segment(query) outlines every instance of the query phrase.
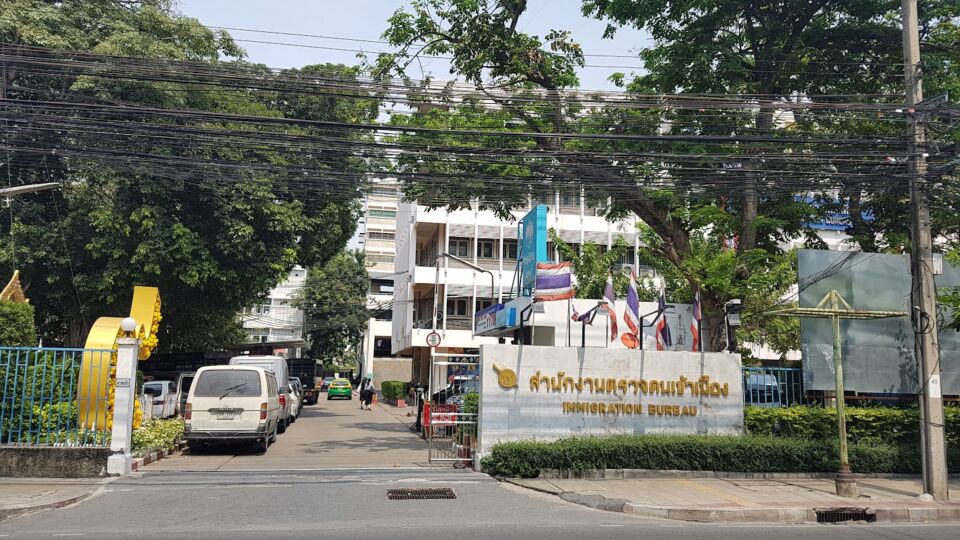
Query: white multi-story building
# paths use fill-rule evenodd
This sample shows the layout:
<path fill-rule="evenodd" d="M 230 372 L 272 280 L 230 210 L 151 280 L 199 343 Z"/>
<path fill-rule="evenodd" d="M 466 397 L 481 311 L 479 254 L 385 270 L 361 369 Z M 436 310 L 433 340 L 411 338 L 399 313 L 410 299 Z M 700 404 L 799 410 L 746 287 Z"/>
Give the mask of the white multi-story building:
<path fill-rule="evenodd" d="M 288 357 L 299 357 L 305 345 L 303 331 L 304 315 L 301 310 L 293 306 L 294 297 L 303 287 L 307 274 L 307 270 L 297 265 L 290 273 L 287 279 L 276 286 L 262 303 L 244 309 L 240 316 L 241 321 L 250 343 L 257 343 L 274 347 L 274 353 Z"/>
<path fill-rule="evenodd" d="M 442 337 L 441 351 L 464 352 L 478 347 L 482 343 L 495 343 L 497 338 L 474 337 L 474 314 L 479 310 L 517 295 L 518 220 L 535 204 L 548 205 L 547 227 L 553 229 L 562 240 L 576 249 L 588 240 L 608 250 L 620 236 L 634 248 L 624 257 L 623 264 L 634 265 L 637 253 L 636 217 L 609 223 L 602 210 L 589 207 L 582 192 L 558 193 L 543 200 L 530 200 L 530 207 L 513 211 L 514 221 L 503 221 L 492 212 L 473 207 L 469 210 L 431 210 L 415 203 L 401 203 L 398 208 L 396 226 L 396 265 L 395 269 L 391 350 L 394 355 L 413 355 L 412 379 L 424 382 L 430 354 L 425 338 L 433 330 L 435 300 L 438 307 L 437 328 Z M 492 291 L 489 275 L 467 267 L 448 257 L 441 258 L 439 276 L 435 267 L 440 253 L 449 253 L 490 271 L 494 277 Z M 561 260 L 556 247 L 548 244 L 548 251 L 554 260 Z"/>
<path fill-rule="evenodd" d="M 360 353 L 361 373 L 365 375 L 372 374 L 377 389 L 384 380 L 409 380 L 410 359 L 393 355 L 391 349 L 392 318 L 394 301 L 395 253 L 395 241 L 398 206 L 401 194 L 398 182 L 389 178 L 374 182 L 364 200 L 364 215 L 361 220 L 362 230 L 358 232 L 359 240 L 358 247 L 363 250 L 370 279 L 368 306 L 372 313 L 363 337 Z"/>

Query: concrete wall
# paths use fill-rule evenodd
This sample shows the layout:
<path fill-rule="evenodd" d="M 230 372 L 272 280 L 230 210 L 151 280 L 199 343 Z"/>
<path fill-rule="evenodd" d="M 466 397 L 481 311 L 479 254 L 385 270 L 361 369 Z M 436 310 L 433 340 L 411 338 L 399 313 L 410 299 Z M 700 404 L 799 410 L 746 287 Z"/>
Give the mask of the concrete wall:
<path fill-rule="evenodd" d="M 373 361 L 374 385 L 379 393 L 382 381 L 396 381 L 409 382 L 411 378 L 412 358 L 375 358 Z"/>
<path fill-rule="evenodd" d="M 722 353 L 709 353 L 638 351 L 597 348 L 580 348 L 498 345 L 481 346 L 480 455 L 486 455 L 498 441 L 553 440 L 570 436 L 661 433 L 712 434 L 741 434 L 743 429 L 743 401 L 740 356 Z M 501 387 L 498 374 L 508 370 L 516 374 L 516 385 L 510 388 Z M 710 377 L 704 386 L 702 377 Z"/>
<path fill-rule="evenodd" d="M 59 478 L 81 478 L 106 476 L 107 459 L 112 452 L 107 448 L 73 448 L 51 447 L 0 447 L 0 477 L 36 477 Z"/>

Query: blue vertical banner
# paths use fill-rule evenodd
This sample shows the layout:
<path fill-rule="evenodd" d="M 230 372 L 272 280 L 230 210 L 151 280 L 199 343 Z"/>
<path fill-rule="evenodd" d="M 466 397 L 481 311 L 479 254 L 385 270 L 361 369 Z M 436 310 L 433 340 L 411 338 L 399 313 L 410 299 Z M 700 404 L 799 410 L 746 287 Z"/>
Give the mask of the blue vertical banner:
<path fill-rule="evenodd" d="M 537 205 L 521 221 L 521 233 L 522 233 L 520 254 L 521 258 L 521 295 L 530 297 L 535 289 L 537 273 L 537 263 L 548 262 L 547 245 L 547 205 Z"/>

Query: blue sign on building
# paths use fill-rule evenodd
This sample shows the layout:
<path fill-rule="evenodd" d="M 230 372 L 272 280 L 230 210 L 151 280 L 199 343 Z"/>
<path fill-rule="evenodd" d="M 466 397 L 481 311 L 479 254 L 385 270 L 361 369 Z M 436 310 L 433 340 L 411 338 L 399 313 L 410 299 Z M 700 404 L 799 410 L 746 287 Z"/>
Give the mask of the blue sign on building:
<path fill-rule="evenodd" d="M 520 241 L 521 273 L 521 294 L 525 296 L 532 296 L 536 282 L 536 266 L 538 262 L 548 262 L 547 247 L 547 205 L 537 205 L 521 221 L 521 229 L 522 237 Z"/>
<path fill-rule="evenodd" d="M 826 212 L 820 221 L 804 223 L 804 225 L 816 230 L 846 231 L 851 225 L 850 216 L 847 211 L 839 211 L 835 212 Z M 818 208 L 824 204 L 813 197 L 807 196 L 795 196 L 793 200 L 806 203 Z M 872 222 L 875 219 L 871 211 L 863 211 L 862 216 L 863 220 L 868 223 Z M 833 200 L 832 203 L 836 203 L 839 201 Z"/>

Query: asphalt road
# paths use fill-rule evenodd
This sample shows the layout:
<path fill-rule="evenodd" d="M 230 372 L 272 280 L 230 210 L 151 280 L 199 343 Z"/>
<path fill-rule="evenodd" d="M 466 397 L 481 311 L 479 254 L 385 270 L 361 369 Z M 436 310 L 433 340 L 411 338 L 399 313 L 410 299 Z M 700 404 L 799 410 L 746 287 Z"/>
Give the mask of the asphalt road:
<path fill-rule="evenodd" d="M 149 472 L 109 483 L 99 495 L 71 507 L 45 511 L 0 523 L 0 536 L 21 538 L 76 537 L 115 538 L 251 538 L 444 539 L 530 538 L 534 539 L 635 538 L 671 539 L 709 537 L 713 539 L 873 539 L 955 539 L 960 537 L 960 526 L 800 525 L 711 525 L 645 519 L 576 506 L 549 496 L 498 483 L 481 474 L 448 470 L 415 469 L 310 471 Z M 389 501 L 385 490 L 398 487 L 451 487 L 457 495 L 457 500 Z"/>
<path fill-rule="evenodd" d="M 238 471 L 349 468 L 387 468 L 427 466 L 427 444 L 407 428 L 401 420 L 408 420 L 399 412 L 392 414 L 384 408 L 376 407 L 369 411 L 360 409 L 358 400 L 326 400 L 326 393 L 322 393 L 318 404 L 305 407 L 297 421 L 289 427 L 264 454 L 255 453 L 247 446 L 222 447 L 178 454 L 149 465 L 144 469 L 150 471 Z"/>

